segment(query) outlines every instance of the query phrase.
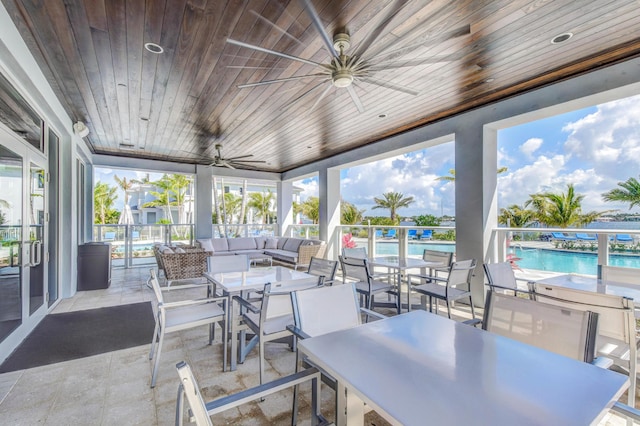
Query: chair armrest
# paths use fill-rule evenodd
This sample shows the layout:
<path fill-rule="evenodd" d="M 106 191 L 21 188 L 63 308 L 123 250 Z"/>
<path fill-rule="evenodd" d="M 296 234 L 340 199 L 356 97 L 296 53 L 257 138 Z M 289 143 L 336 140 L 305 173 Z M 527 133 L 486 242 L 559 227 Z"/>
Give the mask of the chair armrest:
<path fill-rule="evenodd" d="M 175 285 L 171 287 L 164 287 L 164 286 L 159 289 L 164 292 L 169 292 L 175 290 L 184 290 L 188 289 L 199 288 L 208 286 L 212 286 L 213 284 L 209 282 L 205 283 L 201 283 L 183 284 Z"/>
<path fill-rule="evenodd" d="M 591 362 L 591 364 L 604 369 L 608 369 L 614 364 L 613 360 L 607 357 L 600 356 L 600 357 L 593 358 L 595 359 Z"/>
<path fill-rule="evenodd" d="M 312 337 L 297 327 L 293 325 L 287 325 L 286 327 L 288 331 L 289 331 L 295 336 L 301 339 L 307 339 Z"/>
<path fill-rule="evenodd" d="M 239 296 L 233 296 L 233 300 L 237 302 L 242 306 L 250 310 L 251 312 L 256 313 L 260 313 L 260 310 L 251 303 L 245 299 Z"/>
<path fill-rule="evenodd" d="M 168 302 L 162 303 L 161 307 L 166 308 L 182 307 L 186 306 L 202 304 L 206 303 L 219 302 L 224 301 L 224 302 L 228 301 L 228 296 L 222 296 L 220 297 L 205 298 L 199 299 L 185 300 L 172 302 Z"/>
<path fill-rule="evenodd" d="M 383 319 L 390 318 L 386 316 L 368 309 L 361 307 L 360 308 L 360 312 L 366 314 L 366 315 L 374 317 L 378 319 Z"/>
<path fill-rule="evenodd" d="M 468 320 L 462 321 L 463 324 L 469 325 L 475 327 L 480 324 L 482 324 L 482 320 L 478 319 L 472 319 Z"/>
<path fill-rule="evenodd" d="M 637 422 L 640 422 L 640 410 L 636 409 L 625 404 L 619 402 L 615 402 L 613 406 L 611 407 L 611 411 L 615 412 L 624 416 L 629 419 L 631 419 Z"/>
<path fill-rule="evenodd" d="M 435 276 L 419 274 L 409 274 L 408 273 L 407 278 L 408 283 L 412 284 L 411 278 L 414 277 L 421 279 L 423 279 L 433 281 L 441 281 L 446 282 L 448 278 L 439 277 Z"/>

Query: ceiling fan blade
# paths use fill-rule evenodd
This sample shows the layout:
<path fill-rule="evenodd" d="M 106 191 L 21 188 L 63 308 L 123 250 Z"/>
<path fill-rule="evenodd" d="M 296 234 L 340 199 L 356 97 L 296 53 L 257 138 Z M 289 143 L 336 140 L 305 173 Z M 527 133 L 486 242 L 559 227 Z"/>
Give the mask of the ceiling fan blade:
<path fill-rule="evenodd" d="M 396 0 L 387 13 L 382 21 L 374 28 L 367 35 L 355 50 L 354 56 L 360 57 L 368 47 L 372 45 L 378 38 L 393 18 L 409 3 L 408 0 Z"/>
<path fill-rule="evenodd" d="M 316 74 L 312 74 L 300 76 L 296 76 L 278 79 L 270 80 L 266 80 L 254 83 L 241 84 L 236 87 L 240 88 L 246 88 L 259 86 L 285 82 L 298 80 L 306 78 L 315 77 L 325 77 L 325 74 L 318 73 Z"/>
<path fill-rule="evenodd" d="M 431 37 L 427 35 L 422 37 L 415 41 L 410 45 L 395 50 L 384 52 L 390 45 L 386 46 L 382 53 L 374 54 L 369 60 L 379 61 L 384 58 L 384 61 L 390 61 L 413 51 L 419 47 L 438 44 L 451 39 L 471 34 L 470 26 L 468 24 L 447 32 Z M 403 39 L 401 37 L 395 40 L 397 41 Z"/>
<path fill-rule="evenodd" d="M 284 29 L 279 26 L 265 17 L 253 10 L 250 10 L 250 14 L 251 13 L 259 19 L 269 25 L 277 31 L 290 39 L 294 41 L 298 44 L 302 46 L 304 46 L 304 45 L 300 40 L 289 33 Z"/>
<path fill-rule="evenodd" d="M 269 49 L 264 48 L 250 44 L 242 42 L 229 38 L 226 39 L 227 43 L 235 45 L 270 54 L 282 57 L 288 59 L 312 65 L 319 66 L 323 66 L 322 64 L 302 58 L 286 54 L 286 53 L 279 52 Z"/>
<path fill-rule="evenodd" d="M 307 114 L 311 113 L 317 106 L 327 94 L 329 91 L 333 86 L 330 83 L 316 100 L 312 106 L 306 113 Z"/>
<path fill-rule="evenodd" d="M 225 160 L 224 165 L 224 166 L 231 169 L 235 169 L 235 167 L 227 162 Z"/>
<path fill-rule="evenodd" d="M 234 161 L 238 159 L 245 158 L 253 157 L 253 154 L 249 154 L 240 156 L 225 158 L 226 161 Z"/>
<path fill-rule="evenodd" d="M 266 161 L 264 160 L 242 160 L 238 161 L 228 161 L 231 163 L 241 165 L 244 163 L 266 163 Z"/>
<path fill-rule="evenodd" d="M 405 93 L 415 96 L 417 96 L 419 93 L 413 90 L 400 85 L 383 80 L 378 79 L 374 77 L 369 76 L 360 80 L 367 83 L 376 85 Z"/>
<path fill-rule="evenodd" d="M 364 107 L 352 84 L 352 85 L 347 86 L 347 90 L 353 102 L 360 113 L 364 113 L 365 111 Z"/>
<path fill-rule="evenodd" d="M 461 51 L 449 55 L 428 57 L 429 58 L 420 58 L 411 60 L 382 62 L 368 68 L 368 71 L 373 72 L 382 71 L 390 69 L 396 69 L 408 67 L 413 67 L 432 63 L 451 62 L 459 59 L 463 56 L 463 52 Z"/>
<path fill-rule="evenodd" d="M 290 108 L 298 102 L 309 95 L 313 92 L 319 88 L 324 84 L 326 84 L 326 81 L 324 81 L 319 83 L 296 98 L 290 102 L 288 104 L 281 107 L 280 110 L 286 110 Z"/>
<path fill-rule="evenodd" d="M 313 24 L 321 38 L 330 55 L 334 58 L 338 57 L 337 53 L 333 45 L 333 41 L 326 31 L 315 8 L 310 0 L 299 0 L 302 6 L 310 17 Z"/>
<path fill-rule="evenodd" d="M 260 66 L 239 66 L 241 65 L 236 66 L 232 65 L 229 65 L 225 67 L 227 68 L 234 69 L 258 69 L 279 70 L 283 70 L 286 68 L 280 67 Z"/>

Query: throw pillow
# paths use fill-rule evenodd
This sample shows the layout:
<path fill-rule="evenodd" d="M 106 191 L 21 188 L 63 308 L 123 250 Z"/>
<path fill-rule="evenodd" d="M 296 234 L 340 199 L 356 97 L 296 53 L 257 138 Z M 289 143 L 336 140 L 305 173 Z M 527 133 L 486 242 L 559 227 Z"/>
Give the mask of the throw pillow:
<path fill-rule="evenodd" d="M 176 253 L 185 253 L 187 252 L 183 249 L 179 247 L 178 247 L 173 251 Z"/>
<path fill-rule="evenodd" d="M 278 239 L 274 238 L 268 238 L 266 241 L 265 245 L 265 249 L 277 249 L 277 247 Z"/>
<path fill-rule="evenodd" d="M 173 254 L 174 252 L 171 248 L 167 247 L 165 247 L 162 251 L 163 254 Z"/>
<path fill-rule="evenodd" d="M 215 250 L 212 242 L 211 239 L 198 239 L 197 241 L 200 245 L 203 250 L 209 252 L 213 253 Z"/>

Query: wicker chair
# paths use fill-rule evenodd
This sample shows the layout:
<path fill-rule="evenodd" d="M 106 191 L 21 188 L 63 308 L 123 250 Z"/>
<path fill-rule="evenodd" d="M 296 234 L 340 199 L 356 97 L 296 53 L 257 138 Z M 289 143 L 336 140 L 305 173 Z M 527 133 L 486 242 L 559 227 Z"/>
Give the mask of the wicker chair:
<path fill-rule="evenodd" d="M 299 247 L 298 252 L 298 258 L 296 263 L 294 267 L 296 270 L 300 267 L 308 267 L 311 261 L 312 257 L 320 258 L 324 258 L 325 253 L 326 249 L 326 244 L 322 243 L 321 244 L 309 245 L 303 245 Z"/>
<path fill-rule="evenodd" d="M 205 283 L 204 274 L 207 270 L 207 258 L 212 254 L 200 248 L 189 246 L 180 246 L 186 253 L 161 253 L 157 247 L 155 250 L 159 270 L 163 270 L 168 288 L 174 281 L 191 280 L 198 280 Z"/>

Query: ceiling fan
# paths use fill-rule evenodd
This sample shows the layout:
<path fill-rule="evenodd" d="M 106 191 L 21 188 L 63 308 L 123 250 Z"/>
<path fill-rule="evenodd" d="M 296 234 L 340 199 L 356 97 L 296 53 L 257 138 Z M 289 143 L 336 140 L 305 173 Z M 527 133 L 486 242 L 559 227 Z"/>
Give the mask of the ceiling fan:
<path fill-rule="evenodd" d="M 310 0 L 299 0 L 303 8 L 308 15 L 331 57 L 330 63 L 321 63 L 228 38 L 227 43 L 311 65 L 319 68 L 317 73 L 256 82 L 238 85 L 237 88 L 246 88 L 311 78 L 317 79 L 321 81 L 291 102 L 288 107 L 324 86 L 324 90 L 317 98 L 310 110 L 311 112 L 334 87 L 339 90 L 346 89 L 359 112 L 363 113 L 365 108 L 354 88 L 354 83 L 362 82 L 394 90 L 415 96 L 419 93 L 413 89 L 379 78 L 376 74 L 382 71 L 398 69 L 430 63 L 450 61 L 462 57 L 462 52 L 443 56 L 401 60 L 402 57 L 427 44 L 438 43 L 454 38 L 470 34 L 470 25 L 466 25 L 436 36 L 418 34 L 422 30 L 420 24 L 400 37 L 395 38 L 383 46 L 373 46 L 377 39 L 383 34 L 385 29 L 392 20 L 409 2 L 408 0 L 394 0 L 383 18 L 355 48 L 352 53 L 347 54 L 351 46 L 351 38 L 346 30 L 339 31 L 331 38 L 325 29 L 315 8 Z M 393 49 L 404 37 L 412 40 L 408 46 Z M 262 20 L 279 29 L 277 25 L 261 17 Z"/>
<path fill-rule="evenodd" d="M 251 167 L 251 163 L 266 163 L 266 161 L 260 160 L 245 160 L 245 158 L 253 157 L 253 154 L 238 156 L 234 157 L 224 158 L 221 153 L 222 145 L 217 143 L 215 146 L 216 154 L 213 159 L 213 163 L 209 164 L 212 166 L 221 167 L 226 167 L 231 169 L 235 169 L 238 167 L 244 168 Z"/>

